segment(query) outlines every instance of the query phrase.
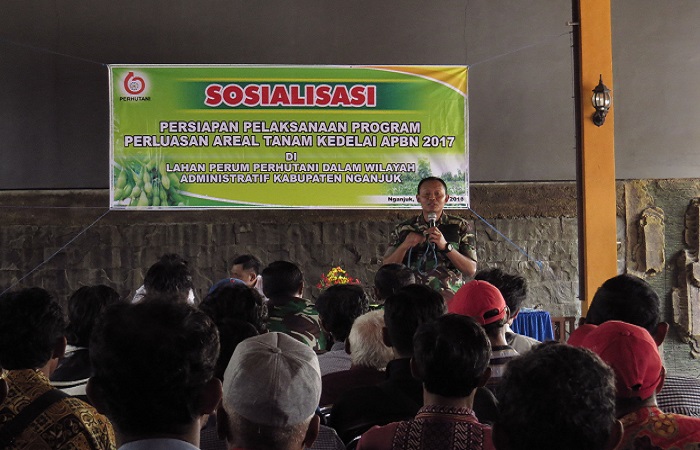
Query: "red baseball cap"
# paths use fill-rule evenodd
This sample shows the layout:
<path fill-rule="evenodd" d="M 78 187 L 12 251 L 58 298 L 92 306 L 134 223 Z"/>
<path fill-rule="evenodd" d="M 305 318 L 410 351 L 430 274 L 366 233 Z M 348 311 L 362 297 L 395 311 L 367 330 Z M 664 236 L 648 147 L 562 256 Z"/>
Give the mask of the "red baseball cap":
<path fill-rule="evenodd" d="M 460 288 L 448 304 L 448 312 L 468 316 L 473 318 L 482 325 L 485 325 L 497 322 L 507 317 L 508 313 L 506 303 L 499 289 L 486 281 L 478 280 L 472 280 Z"/>
<path fill-rule="evenodd" d="M 590 333 L 598 328 L 597 325 L 587 324 L 582 324 L 571 333 L 567 341 L 567 344 L 577 347 L 583 347 L 583 342 Z"/>
<path fill-rule="evenodd" d="M 654 394 L 663 377 L 663 365 L 655 342 L 647 330 L 638 326 L 619 321 L 608 321 L 598 326 L 588 324 L 577 329 L 570 337 L 569 344 L 590 349 L 615 371 L 617 396 L 623 398 L 629 398 L 638 397 L 644 401 Z"/>

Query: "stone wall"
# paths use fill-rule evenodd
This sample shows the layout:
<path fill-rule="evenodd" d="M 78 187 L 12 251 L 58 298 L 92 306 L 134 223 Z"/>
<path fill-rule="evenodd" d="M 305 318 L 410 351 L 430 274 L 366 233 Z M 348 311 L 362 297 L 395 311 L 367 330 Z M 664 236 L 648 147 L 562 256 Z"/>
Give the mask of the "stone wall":
<path fill-rule="evenodd" d="M 114 286 L 123 296 L 130 296 L 141 284 L 146 270 L 163 253 L 174 252 L 183 255 L 192 265 L 200 299 L 214 281 L 226 276 L 231 258 L 242 253 L 255 253 L 265 262 L 283 259 L 298 262 L 306 276 L 309 296 L 318 294 L 315 284 L 332 266 L 339 265 L 369 286 L 384 254 L 393 225 L 417 212 L 408 210 L 210 210 L 168 212 L 156 211 L 107 211 L 108 191 L 0 191 L 0 198 L 4 219 L 0 225 L 0 287 L 4 289 L 24 279 L 14 287 L 41 286 L 54 292 L 63 302 L 72 291 L 85 284 L 105 283 Z M 553 315 L 575 315 L 579 312 L 577 266 L 576 195 L 573 183 L 534 183 L 530 184 L 492 184 L 472 186 L 472 208 L 484 221 L 467 210 L 453 211 L 473 221 L 477 235 L 479 267 L 496 266 L 521 273 L 529 280 L 531 293 L 528 305 L 549 309 Z"/>
<path fill-rule="evenodd" d="M 108 191 L 85 190 L 81 191 L 0 191 L 0 289 L 39 286 L 46 288 L 64 302 L 70 293 L 82 285 L 104 283 L 115 287 L 125 298 L 141 285 L 146 269 L 162 254 L 175 251 L 188 259 L 193 268 L 199 299 L 213 282 L 226 276 L 230 260 L 238 254 L 252 252 L 266 262 L 282 259 L 298 262 L 307 277 L 307 296 L 317 296 L 316 282 L 330 268 L 338 264 L 369 286 L 384 254 L 393 224 L 416 213 L 409 210 L 244 210 L 154 211 L 108 211 Z M 520 272 L 527 280 L 531 289 L 526 306 L 546 309 L 554 316 L 580 316 L 575 183 L 501 183 L 471 185 L 472 209 L 452 211 L 473 221 L 476 232 L 480 268 L 496 266 L 510 272 Z M 673 322 L 672 291 L 678 284 L 677 256 L 685 250 L 684 235 L 685 212 L 692 198 L 700 197 L 700 180 L 636 180 L 618 182 L 619 269 L 645 277 L 662 298 L 662 311 L 666 320 Z M 674 326 L 663 348 L 668 371 L 700 377 L 700 366 L 692 341 Z"/>

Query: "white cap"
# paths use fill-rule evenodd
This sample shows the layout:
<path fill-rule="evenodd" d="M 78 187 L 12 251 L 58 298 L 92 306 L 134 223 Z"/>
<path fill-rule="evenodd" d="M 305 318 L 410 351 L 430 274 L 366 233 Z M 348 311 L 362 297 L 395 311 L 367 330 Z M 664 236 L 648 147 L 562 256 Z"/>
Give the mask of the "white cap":
<path fill-rule="evenodd" d="M 315 412 L 320 400 L 321 390 L 321 375 L 317 356 L 310 347 L 283 333 L 272 332 L 246 339 L 237 346 L 224 374 L 223 391 L 223 405 L 229 411 L 233 411 L 254 423 L 276 427 L 285 427 L 299 424 L 309 419 Z"/>

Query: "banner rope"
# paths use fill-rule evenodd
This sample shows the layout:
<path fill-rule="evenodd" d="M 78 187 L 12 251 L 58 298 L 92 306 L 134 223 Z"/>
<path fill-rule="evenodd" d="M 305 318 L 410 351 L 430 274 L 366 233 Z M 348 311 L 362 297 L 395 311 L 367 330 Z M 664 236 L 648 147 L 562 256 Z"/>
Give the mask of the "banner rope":
<path fill-rule="evenodd" d="M 108 214 L 112 210 L 108 209 L 89 225 L 82 230 L 61 247 L 55 252 L 19 279 L 3 291 L 0 295 L 2 295 L 11 290 L 12 288 L 20 283 L 30 275 L 52 259 L 57 255 L 64 250 L 77 239 L 95 225 Z"/>
<path fill-rule="evenodd" d="M 467 67 L 471 68 L 475 66 L 480 65 L 484 63 L 520 52 L 540 45 L 548 43 L 557 39 L 563 36 L 572 35 L 572 31 L 568 31 L 555 35 L 549 35 L 544 38 L 537 41 L 533 43 L 496 55 L 487 58 L 467 65 Z"/>
<path fill-rule="evenodd" d="M 548 35 L 541 39 L 528 45 L 522 46 L 506 52 L 501 53 L 467 65 L 470 68 L 498 59 L 544 44 L 548 43 L 566 35 L 571 35 L 573 31 L 567 31 L 556 35 Z M 0 37 L 0 42 L 4 42 L 13 45 L 30 49 L 38 52 L 42 52 L 102 66 L 107 67 L 109 63 L 105 63 L 78 56 L 60 52 L 43 47 L 39 47 L 5 38 Z M 465 45 L 465 53 L 467 53 L 466 50 L 467 45 Z M 465 61 L 467 55 L 465 54 Z"/>
<path fill-rule="evenodd" d="M 39 47 L 25 43 L 20 42 L 16 41 L 6 38 L 0 37 L 0 42 L 4 42 L 19 47 L 27 48 L 36 51 L 64 57 L 81 61 L 102 66 L 107 67 L 108 64 L 69 54 L 56 51 L 43 47 Z"/>
<path fill-rule="evenodd" d="M 524 249 L 516 244 L 490 223 L 484 218 L 473 210 L 471 207 L 467 207 L 467 209 L 492 230 L 500 236 L 510 245 L 515 248 L 521 253 L 530 261 L 535 263 L 539 271 L 542 271 L 544 267 L 544 263 L 540 260 L 538 260 L 529 255 Z"/>

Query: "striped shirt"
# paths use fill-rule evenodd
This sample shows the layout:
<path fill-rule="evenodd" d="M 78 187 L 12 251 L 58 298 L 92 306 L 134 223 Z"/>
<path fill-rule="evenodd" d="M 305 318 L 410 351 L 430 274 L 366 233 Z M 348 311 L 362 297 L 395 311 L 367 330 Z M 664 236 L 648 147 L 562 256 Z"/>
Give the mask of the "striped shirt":
<path fill-rule="evenodd" d="M 680 414 L 689 416 L 700 417 L 700 380 L 694 378 L 667 374 L 665 378 L 663 386 L 661 390 L 656 396 L 658 407 L 666 413 Z"/>
<path fill-rule="evenodd" d="M 508 362 L 512 359 L 519 356 L 518 352 L 508 345 L 502 346 L 493 346 L 489 366 L 491 369 L 491 376 L 485 386 L 495 394 L 505 371 Z"/>

